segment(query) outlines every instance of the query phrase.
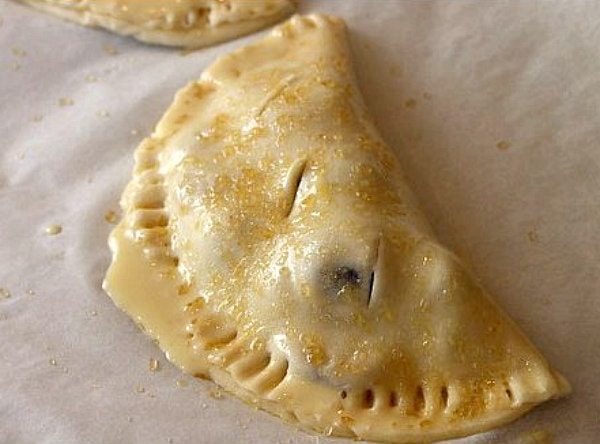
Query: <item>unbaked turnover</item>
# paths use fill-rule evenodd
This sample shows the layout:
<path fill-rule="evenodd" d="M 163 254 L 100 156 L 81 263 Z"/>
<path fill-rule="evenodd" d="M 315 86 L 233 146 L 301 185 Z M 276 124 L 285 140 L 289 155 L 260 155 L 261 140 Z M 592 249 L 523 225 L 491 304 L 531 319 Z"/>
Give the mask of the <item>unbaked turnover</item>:
<path fill-rule="evenodd" d="M 124 35 L 130 35 L 144 42 L 163 45 L 190 48 L 204 47 L 245 35 L 273 24 L 283 19 L 295 10 L 295 0 L 19 0 L 38 9 L 77 23 L 89 26 L 102 28 Z"/>
<path fill-rule="evenodd" d="M 295 16 L 261 41 L 221 58 L 179 93 L 152 135 L 136 150 L 133 177 L 121 198 L 125 216 L 109 238 L 114 257 L 104 286 L 117 305 L 143 326 L 176 365 L 191 374 L 212 379 L 231 393 L 300 427 L 330 435 L 389 442 L 428 442 L 484 431 L 513 420 L 537 404 L 567 394 L 570 386 L 498 307 L 456 256 L 440 245 L 412 196 L 394 152 L 384 143 L 367 114 L 354 78 L 344 24 L 340 19 L 321 15 Z"/>

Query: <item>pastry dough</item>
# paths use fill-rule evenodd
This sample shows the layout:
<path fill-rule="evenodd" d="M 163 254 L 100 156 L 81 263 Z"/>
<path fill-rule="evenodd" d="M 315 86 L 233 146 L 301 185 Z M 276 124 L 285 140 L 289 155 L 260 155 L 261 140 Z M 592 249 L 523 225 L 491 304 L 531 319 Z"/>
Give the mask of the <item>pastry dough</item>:
<path fill-rule="evenodd" d="M 396 157 L 379 136 L 367 114 L 353 76 L 343 21 L 330 16 L 295 16 L 263 40 L 217 60 L 199 79 L 181 90 L 151 137 L 137 149 L 134 173 L 121 201 L 126 215 L 109 240 L 114 256 L 104 286 L 115 302 L 156 339 L 171 361 L 193 375 L 210 378 L 241 398 L 306 429 L 339 436 L 395 442 L 426 442 L 480 432 L 513 420 L 540 402 L 566 394 L 570 387 L 489 297 L 457 257 L 439 244 L 410 193 Z"/>
<path fill-rule="evenodd" d="M 141 41 L 149 43 L 190 48 L 197 48 L 211 45 L 253 32 L 277 22 L 294 11 L 296 0 L 19 0 L 38 9 L 84 25 L 104 28 L 123 35 L 131 35 Z"/>

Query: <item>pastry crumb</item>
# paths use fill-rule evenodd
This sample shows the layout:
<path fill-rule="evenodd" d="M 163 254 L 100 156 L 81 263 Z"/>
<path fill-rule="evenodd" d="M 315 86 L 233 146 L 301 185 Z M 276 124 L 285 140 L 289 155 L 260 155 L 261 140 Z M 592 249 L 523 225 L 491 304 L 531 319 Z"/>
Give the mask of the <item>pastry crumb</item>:
<path fill-rule="evenodd" d="M 553 437 L 551 433 L 545 430 L 535 430 L 521 434 L 518 441 L 518 444 L 553 444 L 554 442 Z"/>
<path fill-rule="evenodd" d="M 45 230 L 46 234 L 53 236 L 60 234 L 62 231 L 62 226 L 57 224 L 52 224 L 52 225 L 47 226 Z"/>
<path fill-rule="evenodd" d="M 417 104 L 417 102 L 415 99 L 411 98 L 407 100 L 406 100 L 404 104 L 406 108 L 411 109 L 412 109 L 416 108 Z"/>
<path fill-rule="evenodd" d="M 222 390 L 218 388 L 214 388 L 209 391 L 209 396 L 214 399 L 221 399 L 224 397 L 223 392 Z"/>
<path fill-rule="evenodd" d="M 109 210 L 105 215 L 105 221 L 111 224 L 117 223 L 118 217 L 115 211 Z"/>
<path fill-rule="evenodd" d="M 496 147 L 500 150 L 506 150 L 508 149 L 513 145 L 509 142 L 504 140 L 497 142 Z"/>
<path fill-rule="evenodd" d="M 106 54 L 110 55 L 114 55 L 118 54 L 118 49 L 114 46 L 108 43 L 103 45 L 103 49 Z"/>
<path fill-rule="evenodd" d="M 60 107 L 69 107 L 74 105 L 74 103 L 73 99 L 65 97 L 61 97 L 58 102 Z"/>
<path fill-rule="evenodd" d="M 189 55 L 195 52 L 197 50 L 189 48 L 188 48 L 186 49 L 182 49 L 178 52 L 180 56 L 184 57 Z"/>
<path fill-rule="evenodd" d="M 527 236 L 530 242 L 535 243 L 537 242 L 539 238 L 538 235 L 537 231 L 535 229 L 533 230 L 528 231 Z"/>
<path fill-rule="evenodd" d="M 18 57 L 24 57 L 28 54 L 27 53 L 26 51 L 22 49 L 17 47 L 13 47 L 11 51 L 13 56 Z"/>
<path fill-rule="evenodd" d="M 398 77 L 402 77 L 402 68 L 399 66 L 395 64 L 391 66 L 390 65 L 389 72 L 388 70 L 390 76 L 398 78 Z"/>
<path fill-rule="evenodd" d="M 151 372 L 155 372 L 159 370 L 160 368 L 160 364 L 158 360 L 154 358 L 150 358 L 149 361 L 149 369 Z"/>
<path fill-rule="evenodd" d="M 249 419 L 241 419 L 237 421 L 237 425 L 242 429 L 245 430 L 247 429 L 249 424 L 252 421 Z"/>
<path fill-rule="evenodd" d="M 11 297 L 11 294 L 9 290 L 5 288 L 0 288 L 0 297 L 4 299 L 7 299 Z"/>

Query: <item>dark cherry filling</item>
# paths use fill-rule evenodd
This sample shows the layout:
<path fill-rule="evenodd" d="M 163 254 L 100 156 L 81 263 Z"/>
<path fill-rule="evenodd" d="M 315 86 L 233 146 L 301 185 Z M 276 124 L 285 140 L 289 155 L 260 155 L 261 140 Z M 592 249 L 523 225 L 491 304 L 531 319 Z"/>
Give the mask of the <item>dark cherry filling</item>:
<path fill-rule="evenodd" d="M 359 272 L 353 268 L 347 267 L 339 267 L 333 272 L 332 277 L 332 283 L 336 287 L 340 289 L 348 285 L 352 286 L 356 286 L 360 285 L 362 279 Z"/>

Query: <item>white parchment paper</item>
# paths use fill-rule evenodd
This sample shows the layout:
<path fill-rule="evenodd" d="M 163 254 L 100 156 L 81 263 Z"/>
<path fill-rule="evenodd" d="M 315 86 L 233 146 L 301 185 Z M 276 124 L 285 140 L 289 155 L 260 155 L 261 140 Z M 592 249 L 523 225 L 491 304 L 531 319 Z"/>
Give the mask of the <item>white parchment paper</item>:
<path fill-rule="evenodd" d="M 492 432 L 458 441 L 462 444 L 549 442 L 559 444 L 591 444 L 600 440 L 600 12 L 600 3 L 592 0 L 471 1 L 305 0 L 301 12 L 324 11 L 344 16 L 349 25 L 357 70 L 365 98 L 384 137 L 398 152 L 414 188 L 444 242 L 469 261 L 491 293 L 574 386 L 572 397 L 543 405 L 515 423 Z M 131 173 L 133 150 L 164 112 L 176 90 L 198 75 L 215 57 L 258 38 L 260 34 L 183 56 L 178 51 L 147 46 L 100 31 L 87 29 L 46 16 L 9 0 L 0 0 L 0 439 L 0 443 L 343 443 L 302 433 L 219 392 L 209 383 L 181 375 L 127 316 L 116 309 L 100 287 L 110 256 L 105 242 L 112 225 L 105 220 L 106 212 L 118 210 L 118 198 Z M 46 226 L 59 223 L 64 231 L 55 237 L 45 234 Z M 160 360 L 160 371 L 149 371 L 151 357 Z"/>

